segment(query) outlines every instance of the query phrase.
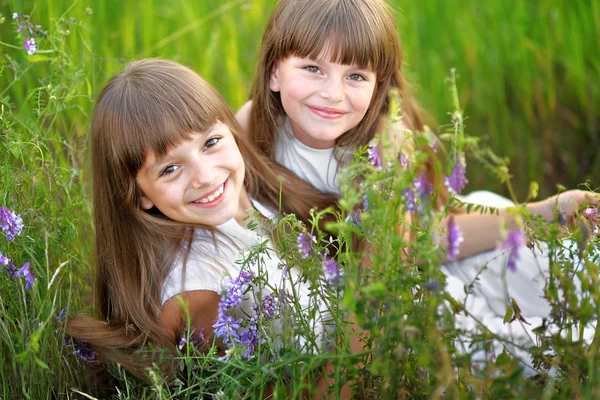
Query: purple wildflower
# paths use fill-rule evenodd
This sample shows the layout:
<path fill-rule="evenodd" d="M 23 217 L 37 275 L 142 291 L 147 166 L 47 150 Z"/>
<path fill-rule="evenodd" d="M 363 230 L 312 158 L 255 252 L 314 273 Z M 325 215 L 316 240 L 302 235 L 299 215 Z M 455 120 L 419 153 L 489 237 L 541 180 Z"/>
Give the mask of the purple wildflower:
<path fill-rule="evenodd" d="M 36 53 L 37 49 L 37 45 L 34 38 L 33 37 L 29 37 L 24 40 L 24 46 L 26 51 L 29 55 L 33 55 Z"/>
<path fill-rule="evenodd" d="M 19 14 L 15 12 L 15 13 L 12 14 L 12 18 L 16 20 L 17 19 L 19 18 Z"/>
<path fill-rule="evenodd" d="M 263 296 L 262 302 L 262 306 L 263 316 L 266 319 L 272 319 L 274 316 L 276 312 L 276 302 L 275 295 L 276 294 L 272 293 L 266 296 Z"/>
<path fill-rule="evenodd" d="M 184 334 L 181 338 L 178 345 L 178 349 L 181 350 L 189 343 L 191 346 L 195 346 L 199 343 L 198 339 L 194 335 L 194 331 L 192 330 L 189 335 L 189 339 L 188 341 L 188 336 Z"/>
<path fill-rule="evenodd" d="M 582 215 L 587 221 L 589 225 L 590 231 L 595 237 L 600 233 L 600 229 L 598 225 L 600 224 L 600 209 L 596 207 L 588 207 L 582 211 Z"/>
<path fill-rule="evenodd" d="M 62 318 L 63 317 L 66 310 L 65 308 L 64 308 L 60 310 L 58 315 L 57 318 L 57 322 L 60 322 Z"/>
<path fill-rule="evenodd" d="M 431 280 L 427 280 L 423 285 L 423 287 L 427 290 L 431 292 L 435 292 L 441 289 L 441 283 L 436 279 L 429 279 Z"/>
<path fill-rule="evenodd" d="M 308 258 L 312 254 L 314 250 L 311 243 L 317 243 L 315 236 L 310 236 L 307 232 L 302 232 L 298 235 L 297 242 L 298 248 L 301 254 L 302 258 Z"/>
<path fill-rule="evenodd" d="M 17 269 L 15 265 L 13 264 L 11 260 L 9 260 L 8 263 L 7 271 L 8 273 L 13 279 L 16 278 Z"/>
<path fill-rule="evenodd" d="M 10 261 L 11 261 L 8 257 L 4 256 L 0 251 L 0 265 L 3 265 L 8 266 Z"/>
<path fill-rule="evenodd" d="M 15 237 L 21 233 L 23 229 L 23 223 L 21 217 L 10 210 L 6 206 L 2 206 L 0 209 L 0 225 L 3 231 L 5 232 L 7 240 L 14 241 Z"/>
<path fill-rule="evenodd" d="M 523 231 L 519 228 L 515 228 L 509 232 L 506 240 L 500 246 L 500 248 L 505 249 L 509 249 L 509 252 L 507 260 L 507 268 L 514 272 L 516 269 L 516 262 L 520 259 L 519 254 L 519 248 L 525 244 L 525 236 Z"/>
<path fill-rule="evenodd" d="M 231 309 L 240 305 L 243 299 L 244 294 L 252 280 L 252 274 L 246 271 L 241 271 L 239 277 L 231 280 L 227 285 L 226 292 L 221 301 L 219 305 L 224 311 Z"/>
<path fill-rule="evenodd" d="M 89 344 L 85 342 L 81 341 L 69 336 L 65 336 L 64 341 L 64 346 L 67 347 L 72 346 L 72 351 L 75 356 L 82 360 L 88 362 L 96 360 L 96 350 Z"/>
<path fill-rule="evenodd" d="M 399 164 L 401 168 L 407 168 L 409 164 L 409 162 L 407 158 L 405 157 L 403 153 L 398 154 L 398 158 Z"/>
<path fill-rule="evenodd" d="M 464 239 L 463 235 L 458 225 L 455 221 L 454 217 L 450 217 L 448 224 L 448 248 L 447 257 L 449 261 L 454 261 L 458 255 L 460 251 L 460 246 Z"/>
<path fill-rule="evenodd" d="M 425 174 L 421 174 L 421 175 L 413 180 L 413 184 L 412 187 L 407 188 L 404 194 L 404 198 L 406 203 L 406 210 L 414 214 L 415 210 L 421 213 L 423 212 L 423 204 L 426 204 L 429 196 L 433 193 L 433 185 L 430 183 Z"/>
<path fill-rule="evenodd" d="M 376 144 L 370 144 L 367 151 L 369 162 L 378 170 L 382 168 L 382 161 L 380 156 L 378 152 Z"/>
<path fill-rule="evenodd" d="M 228 314 L 223 310 L 219 310 L 217 321 L 213 324 L 214 332 L 214 336 L 222 340 L 224 344 L 229 344 L 233 341 L 239 341 L 240 339 L 238 332 L 241 326 L 241 319 L 236 319 L 232 316 Z"/>
<path fill-rule="evenodd" d="M 413 185 L 418 195 L 421 199 L 425 199 L 425 198 L 430 196 L 433 192 L 433 185 L 429 181 L 425 174 L 422 174 L 413 181 Z"/>
<path fill-rule="evenodd" d="M 407 188 L 404 194 L 406 205 L 407 212 L 414 213 L 416 209 L 416 197 L 414 192 L 411 187 Z"/>
<path fill-rule="evenodd" d="M 445 178 L 445 184 L 452 193 L 460 193 L 464 188 L 468 182 L 466 175 L 466 169 L 463 163 L 460 159 L 457 159 L 456 163 L 449 177 Z"/>
<path fill-rule="evenodd" d="M 342 272 L 334 259 L 325 258 L 322 263 L 323 272 L 326 282 L 331 285 L 336 285 L 340 283 L 342 276 Z"/>
<path fill-rule="evenodd" d="M 15 277 L 25 277 L 26 281 L 25 289 L 30 290 L 35 280 L 35 277 L 33 273 L 30 268 L 30 264 L 29 262 L 25 262 L 21 268 L 16 272 Z"/>

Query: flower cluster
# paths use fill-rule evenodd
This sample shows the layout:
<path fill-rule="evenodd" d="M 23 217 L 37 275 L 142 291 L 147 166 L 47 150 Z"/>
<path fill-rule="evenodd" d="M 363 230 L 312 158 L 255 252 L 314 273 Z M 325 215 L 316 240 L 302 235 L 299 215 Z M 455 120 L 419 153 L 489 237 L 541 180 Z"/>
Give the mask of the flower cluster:
<path fill-rule="evenodd" d="M 512 271 L 516 271 L 516 263 L 520 258 L 519 254 L 519 250 L 525 243 L 525 235 L 522 229 L 518 228 L 515 228 L 508 233 L 507 238 L 500 246 L 500 248 L 509 250 L 507 261 L 507 268 Z"/>
<path fill-rule="evenodd" d="M 377 148 L 377 146 L 375 142 L 371 142 L 368 147 L 367 151 L 368 159 L 371 165 L 372 165 L 378 170 L 382 168 L 382 160 Z"/>
<path fill-rule="evenodd" d="M 7 241 L 14 241 L 16 236 L 21 234 L 23 227 L 23 223 L 21 217 L 7 208 L 5 205 L 0 208 L 0 226 L 2 230 L 6 235 Z"/>
<path fill-rule="evenodd" d="M 596 207 L 588 207 L 583 210 L 582 213 L 583 216 L 587 221 L 589 225 L 590 231 L 596 237 L 600 232 L 599 223 L 600 225 L 600 209 Z"/>
<path fill-rule="evenodd" d="M 46 32 L 42 30 L 42 26 L 32 24 L 29 19 L 29 15 L 27 15 L 16 13 L 11 14 L 13 18 L 17 23 L 16 33 L 17 31 L 23 39 L 23 45 L 26 51 L 30 55 L 34 55 L 37 51 L 37 43 L 35 38 L 35 34 L 43 36 L 46 36 Z"/>
<path fill-rule="evenodd" d="M 326 283 L 330 285 L 336 285 L 340 284 L 343 276 L 343 272 L 334 259 L 331 259 L 325 256 L 322 263 L 323 272 Z"/>
<path fill-rule="evenodd" d="M 449 261 L 454 261 L 458 255 L 460 251 L 460 246 L 464 239 L 463 235 L 458 225 L 455 221 L 454 217 L 450 217 L 448 225 L 448 248 L 447 257 Z"/>
<path fill-rule="evenodd" d="M 314 251 L 312 244 L 317 242 L 316 237 L 312 236 L 305 232 L 301 232 L 298 236 L 297 241 L 298 248 L 301 254 L 302 258 L 308 258 Z"/>
<path fill-rule="evenodd" d="M 456 163 L 450 175 L 445 180 L 445 184 L 451 193 L 459 194 L 464 188 L 468 182 L 466 175 L 466 169 L 464 163 L 458 157 Z"/>
<path fill-rule="evenodd" d="M 0 208 L 0 227 L 5 234 L 8 241 L 15 241 L 16 236 L 20 235 L 23 229 L 23 222 L 20 216 L 9 209 L 5 205 Z M 29 291 L 32 287 L 35 280 L 35 276 L 31 270 L 29 262 L 25 262 L 20 268 L 17 268 L 11 259 L 0 251 L 0 264 L 8 273 L 13 279 L 21 277 L 25 278 L 25 289 Z"/>
<path fill-rule="evenodd" d="M 228 349 L 237 344 L 241 345 L 245 349 L 242 357 L 247 358 L 251 357 L 259 343 L 264 343 L 264 339 L 261 339 L 259 333 L 259 324 L 260 320 L 270 320 L 275 317 L 277 306 L 276 298 L 274 292 L 268 295 L 262 296 L 262 301 L 254 305 L 251 312 L 246 321 L 241 318 L 235 318 L 232 314 L 236 309 L 241 307 L 244 297 L 249 289 L 254 287 L 252 285 L 253 274 L 242 270 L 239 277 L 234 279 L 229 282 L 219 304 L 219 309 L 217 321 L 213 326 L 215 337 L 221 339 Z"/>
<path fill-rule="evenodd" d="M 422 174 L 413 180 L 413 185 L 405 190 L 404 197 L 407 211 L 414 213 L 417 211 L 421 214 L 423 211 L 423 205 L 426 204 L 429 198 L 433 193 L 433 185 L 429 181 L 425 174 Z"/>
<path fill-rule="evenodd" d="M 65 347 L 72 347 L 72 353 L 77 357 L 82 360 L 86 362 L 90 362 L 96 360 L 96 350 L 89 344 L 85 342 L 80 341 L 70 336 L 65 336 L 63 343 Z"/>

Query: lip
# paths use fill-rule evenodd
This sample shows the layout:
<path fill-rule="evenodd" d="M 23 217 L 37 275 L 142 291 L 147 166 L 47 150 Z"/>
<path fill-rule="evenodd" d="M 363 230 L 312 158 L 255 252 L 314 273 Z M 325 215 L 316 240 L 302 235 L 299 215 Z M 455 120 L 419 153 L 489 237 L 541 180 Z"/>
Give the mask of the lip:
<path fill-rule="evenodd" d="M 199 203 L 201 202 L 196 203 L 195 201 L 199 201 L 200 199 L 209 197 L 218 191 L 221 185 L 220 185 L 212 191 L 201 196 L 194 200 L 189 203 L 194 206 L 205 208 L 213 207 L 217 205 L 222 202 L 226 194 L 228 186 L 228 182 L 229 178 L 223 183 L 223 193 L 217 198 L 212 201 L 205 203 Z"/>
<path fill-rule="evenodd" d="M 322 118 L 327 119 L 338 119 L 342 117 L 347 113 L 338 109 L 326 107 L 307 106 L 312 113 Z"/>

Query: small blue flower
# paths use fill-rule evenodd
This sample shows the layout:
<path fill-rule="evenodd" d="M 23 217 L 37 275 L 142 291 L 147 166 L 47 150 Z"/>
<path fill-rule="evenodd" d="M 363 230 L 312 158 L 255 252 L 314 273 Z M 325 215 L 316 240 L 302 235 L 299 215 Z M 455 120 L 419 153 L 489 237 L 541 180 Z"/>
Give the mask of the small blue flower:
<path fill-rule="evenodd" d="M 509 232 L 507 238 L 500 246 L 500 248 L 505 249 L 509 249 L 509 252 L 507 260 L 507 268 L 515 273 L 516 270 L 516 262 L 520 259 L 519 252 L 520 247 L 524 246 L 525 242 L 525 236 L 523 231 L 519 228 L 515 228 Z"/>
<path fill-rule="evenodd" d="M 464 241 L 464 237 L 460 229 L 453 216 L 451 216 L 448 223 L 448 248 L 447 257 L 449 261 L 454 261 L 458 255 L 460 251 L 460 244 Z"/>
<path fill-rule="evenodd" d="M 342 276 L 342 272 L 334 259 L 325 258 L 322 263 L 323 272 L 326 282 L 331 285 L 338 285 L 341 281 Z"/>
<path fill-rule="evenodd" d="M 314 251 L 312 244 L 317 243 L 316 236 L 310 236 L 307 232 L 302 232 L 298 235 L 297 242 L 298 248 L 301 254 L 302 258 L 308 258 Z"/>
<path fill-rule="evenodd" d="M 20 235 L 23 229 L 23 222 L 20 216 L 9 210 L 5 205 L 0 208 L 0 225 L 3 231 L 5 232 L 7 240 L 13 241 L 17 235 Z"/>

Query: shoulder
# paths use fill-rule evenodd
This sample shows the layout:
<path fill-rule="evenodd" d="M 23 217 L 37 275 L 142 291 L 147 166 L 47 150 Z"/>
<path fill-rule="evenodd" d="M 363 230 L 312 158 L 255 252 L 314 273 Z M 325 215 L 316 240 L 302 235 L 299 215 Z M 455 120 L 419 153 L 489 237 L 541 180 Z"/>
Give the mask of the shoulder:
<path fill-rule="evenodd" d="M 198 333 L 203 332 L 205 338 L 209 338 L 212 334 L 212 325 L 216 322 L 218 313 L 218 307 L 221 297 L 217 292 L 206 290 L 184 291 L 178 295 L 167 300 L 163 306 L 160 317 L 161 323 L 166 332 L 174 341 L 178 339 L 178 335 L 188 318 L 188 314 L 193 329 Z"/>
<path fill-rule="evenodd" d="M 248 132 L 250 116 L 252 108 L 252 100 L 250 100 L 244 104 L 236 113 L 235 116 L 242 129 L 244 132 Z"/>

